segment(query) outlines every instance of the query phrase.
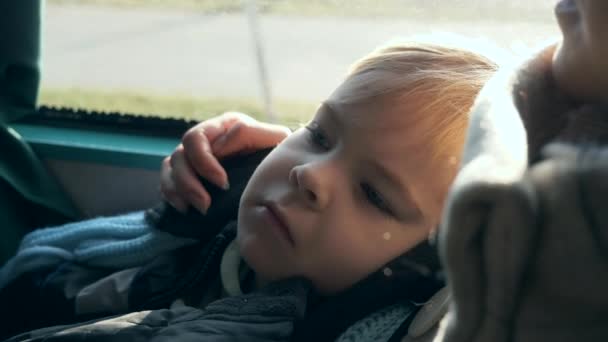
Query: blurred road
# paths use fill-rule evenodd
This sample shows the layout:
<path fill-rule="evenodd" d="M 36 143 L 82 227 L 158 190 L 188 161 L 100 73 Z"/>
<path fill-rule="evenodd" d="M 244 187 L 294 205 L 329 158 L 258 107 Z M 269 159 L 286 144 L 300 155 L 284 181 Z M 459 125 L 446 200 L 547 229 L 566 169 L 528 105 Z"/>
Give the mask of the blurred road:
<path fill-rule="evenodd" d="M 159 93 L 192 95 L 210 97 L 260 97 L 252 43 L 245 14 L 205 15 L 194 13 L 134 9 L 130 10 L 87 6 L 66 6 L 48 5 L 44 25 L 43 64 L 43 87 L 72 87 L 149 90 Z M 349 64 L 379 44 L 391 38 L 442 31 L 449 31 L 478 38 L 484 37 L 508 48 L 514 39 L 525 45 L 533 45 L 557 34 L 556 24 L 552 23 L 542 24 L 519 23 L 503 24 L 451 22 L 407 19 L 359 19 L 265 16 L 260 19 L 261 29 L 274 98 L 304 101 L 319 101 L 329 94 L 341 78 Z"/>

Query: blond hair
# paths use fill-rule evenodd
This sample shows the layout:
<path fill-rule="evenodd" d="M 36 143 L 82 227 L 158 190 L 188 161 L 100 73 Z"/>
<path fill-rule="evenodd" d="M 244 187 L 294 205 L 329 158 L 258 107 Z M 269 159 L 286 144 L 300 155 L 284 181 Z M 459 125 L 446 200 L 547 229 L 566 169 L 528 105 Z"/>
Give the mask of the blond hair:
<path fill-rule="evenodd" d="M 393 43 L 376 50 L 352 65 L 345 80 L 353 85 L 345 102 L 355 102 L 375 97 L 388 98 L 411 106 L 411 102 L 417 103 L 414 113 L 406 113 L 416 117 L 416 132 L 423 132 L 423 136 L 418 136 L 428 148 L 425 152 L 430 158 L 430 164 L 446 170 L 444 179 L 439 182 L 441 202 L 456 173 L 465 140 L 468 123 L 468 114 L 477 95 L 486 81 L 492 76 L 497 69 L 496 63 L 481 54 L 462 48 L 422 43 Z"/>

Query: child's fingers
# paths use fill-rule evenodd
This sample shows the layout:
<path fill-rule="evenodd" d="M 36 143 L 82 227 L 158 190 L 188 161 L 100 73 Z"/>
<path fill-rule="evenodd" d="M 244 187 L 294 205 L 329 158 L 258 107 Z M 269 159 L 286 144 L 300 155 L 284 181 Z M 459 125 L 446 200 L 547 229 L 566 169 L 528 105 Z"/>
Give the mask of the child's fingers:
<path fill-rule="evenodd" d="M 221 188 L 227 188 L 228 181 L 226 172 L 215 157 L 211 148 L 210 141 L 217 138 L 224 129 L 220 127 L 200 125 L 199 130 L 192 130 L 185 134 L 182 140 L 186 160 L 194 171 L 199 175 Z"/>
<path fill-rule="evenodd" d="M 178 147 L 171 157 L 170 160 L 172 170 L 171 174 L 175 189 L 176 194 L 188 203 L 196 208 L 205 214 L 211 203 L 211 197 L 201 183 L 195 171 L 191 166 L 186 156 L 183 148 Z"/>

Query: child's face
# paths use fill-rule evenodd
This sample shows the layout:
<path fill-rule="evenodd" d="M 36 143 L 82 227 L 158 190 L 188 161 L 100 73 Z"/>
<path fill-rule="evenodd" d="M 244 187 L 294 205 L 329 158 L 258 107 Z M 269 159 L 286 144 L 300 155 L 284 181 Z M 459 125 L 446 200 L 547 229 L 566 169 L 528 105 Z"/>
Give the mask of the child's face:
<path fill-rule="evenodd" d="M 608 102 L 608 0 L 563 0 L 558 3 L 555 11 L 563 36 L 563 41 L 558 48 L 554 56 L 553 70 L 556 80 L 562 89 L 578 100 L 590 102 Z"/>
<path fill-rule="evenodd" d="M 303 276 L 311 280 L 318 290 L 326 294 L 334 293 L 350 286 L 425 239 L 436 222 L 440 211 L 432 185 L 437 176 L 425 163 L 424 142 L 417 138 L 416 129 L 412 129 L 412 122 L 416 120 L 415 105 L 397 105 L 388 100 L 378 100 L 355 104 L 346 104 L 342 101 L 349 92 L 347 81 L 321 106 L 310 125 L 295 132 L 276 148 L 258 167 L 247 186 L 240 203 L 238 232 L 237 239 L 243 257 L 262 279 L 268 281 L 294 276 Z"/>

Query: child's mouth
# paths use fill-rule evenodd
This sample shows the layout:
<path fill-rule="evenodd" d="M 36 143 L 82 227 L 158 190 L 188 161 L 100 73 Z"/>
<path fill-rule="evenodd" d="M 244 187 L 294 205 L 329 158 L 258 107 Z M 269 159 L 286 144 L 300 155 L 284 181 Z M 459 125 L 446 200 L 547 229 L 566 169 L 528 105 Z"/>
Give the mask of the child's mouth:
<path fill-rule="evenodd" d="M 289 228 L 287 224 L 286 220 L 282 213 L 276 205 L 272 203 L 269 203 L 264 206 L 267 215 L 273 225 L 280 230 L 280 232 L 291 245 L 295 244 Z"/>

